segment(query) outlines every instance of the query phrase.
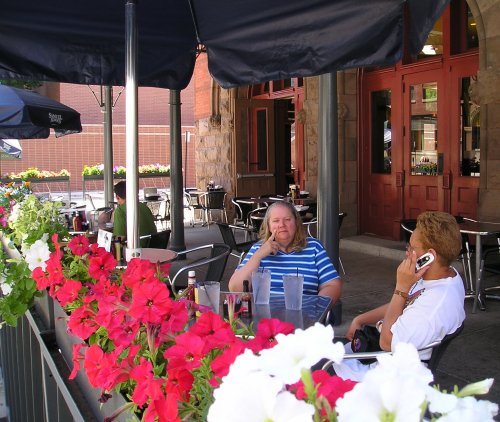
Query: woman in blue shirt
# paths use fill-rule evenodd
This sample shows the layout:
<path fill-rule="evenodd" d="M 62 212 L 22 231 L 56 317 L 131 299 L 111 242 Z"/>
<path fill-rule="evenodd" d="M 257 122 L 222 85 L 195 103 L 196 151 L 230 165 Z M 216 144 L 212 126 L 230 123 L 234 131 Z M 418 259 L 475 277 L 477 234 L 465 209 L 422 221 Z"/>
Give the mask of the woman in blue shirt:
<path fill-rule="evenodd" d="M 234 291 L 243 291 L 243 280 L 251 280 L 251 274 L 261 268 L 265 268 L 271 270 L 271 291 L 277 293 L 283 293 L 283 275 L 300 273 L 304 276 L 304 283 L 303 294 L 308 295 L 316 295 L 329 296 L 334 303 L 340 298 L 342 287 L 342 282 L 336 270 L 321 243 L 315 238 L 307 237 L 302 221 L 293 204 L 283 201 L 271 204 L 267 211 L 259 234 L 261 240 L 254 244 L 229 281 L 229 290 Z"/>

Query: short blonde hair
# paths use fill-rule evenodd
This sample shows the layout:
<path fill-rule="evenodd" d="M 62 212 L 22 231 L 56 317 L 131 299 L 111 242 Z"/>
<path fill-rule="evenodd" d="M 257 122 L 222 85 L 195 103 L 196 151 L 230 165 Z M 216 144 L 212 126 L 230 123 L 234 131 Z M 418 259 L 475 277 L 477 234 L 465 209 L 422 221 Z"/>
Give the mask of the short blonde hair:
<path fill-rule="evenodd" d="M 421 241 L 424 249 L 434 249 L 438 255 L 442 258 L 444 264 L 448 265 L 456 259 L 460 253 L 462 246 L 462 238 L 459 226 L 455 218 L 448 213 L 435 211 L 428 211 L 420 214 L 417 219 L 417 223 L 416 227 L 419 231 Z"/>
<path fill-rule="evenodd" d="M 281 201 L 271 204 L 267 210 L 263 222 L 259 231 L 259 238 L 265 243 L 271 235 L 269 228 L 270 212 L 277 207 L 283 207 L 289 210 L 293 217 L 294 218 L 296 231 L 290 246 L 292 251 L 298 252 L 302 251 L 307 246 L 306 233 L 302 220 L 293 203 L 285 201 Z"/>

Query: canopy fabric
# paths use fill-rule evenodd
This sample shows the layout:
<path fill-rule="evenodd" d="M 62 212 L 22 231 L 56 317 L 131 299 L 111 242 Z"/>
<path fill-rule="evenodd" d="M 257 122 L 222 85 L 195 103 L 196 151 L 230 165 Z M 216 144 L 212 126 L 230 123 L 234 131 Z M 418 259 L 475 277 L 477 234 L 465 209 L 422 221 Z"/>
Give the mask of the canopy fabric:
<path fill-rule="evenodd" d="M 22 152 L 22 148 L 19 142 L 19 140 L 15 139 L 0 139 L 0 159 L 6 159 L 4 160 L 15 159 L 20 159 Z"/>
<path fill-rule="evenodd" d="M 220 85 L 226 88 L 288 78 L 323 74 L 345 68 L 386 65 L 399 61 L 403 51 L 403 34 L 407 31 L 411 53 L 416 54 L 420 51 L 430 30 L 449 0 L 181 0 L 149 0 L 136 3 L 139 36 L 138 55 L 138 85 L 183 90 L 191 79 L 199 42 L 207 48 L 210 73 Z M 26 0 L 19 2 L 0 0 L 0 79 L 26 79 L 100 85 L 125 85 L 125 4 L 112 0 L 89 0 L 78 2 L 59 0 Z M 406 8 L 411 21 L 410 28 L 403 28 Z"/>
<path fill-rule="evenodd" d="M 81 132 L 82 128 L 80 121 L 80 114 L 73 109 L 47 97 L 41 95 L 37 93 L 4 85 L 0 85 L 0 138 L 34 139 L 37 138 L 48 138 L 50 133 L 50 128 L 54 129 L 56 137 L 63 136 L 68 134 Z"/>

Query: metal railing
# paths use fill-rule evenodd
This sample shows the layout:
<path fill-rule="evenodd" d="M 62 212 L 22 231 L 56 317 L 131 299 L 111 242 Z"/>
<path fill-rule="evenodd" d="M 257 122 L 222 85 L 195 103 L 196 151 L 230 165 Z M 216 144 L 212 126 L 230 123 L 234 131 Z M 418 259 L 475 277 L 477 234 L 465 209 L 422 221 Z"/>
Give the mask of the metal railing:
<path fill-rule="evenodd" d="M 85 422 L 100 421 L 114 413 L 125 401 L 122 396 L 116 395 L 103 404 L 97 402 L 102 392 L 88 384 L 85 374 L 80 373 L 74 381 L 68 379 L 71 370 L 68 364 L 68 358 L 72 352 L 71 347 L 75 340 L 66 333 L 66 319 L 60 316 L 62 309 L 48 297 L 44 297 L 18 321 L 17 327 L 5 326 L 0 331 L 0 361 L 3 372 L 6 398 L 10 422 L 18 422 L 32 421 L 55 422 L 81 421 Z M 116 421 L 129 421 L 135 417 L 129 413 L 123 413 Z M 52 306 L 57 309 L 53 312 Z"/>

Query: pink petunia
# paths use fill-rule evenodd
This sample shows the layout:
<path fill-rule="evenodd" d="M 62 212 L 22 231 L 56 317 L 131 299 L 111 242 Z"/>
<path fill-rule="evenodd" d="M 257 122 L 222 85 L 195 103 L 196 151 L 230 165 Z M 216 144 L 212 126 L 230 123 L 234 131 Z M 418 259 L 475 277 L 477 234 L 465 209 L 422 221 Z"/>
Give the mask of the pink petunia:
<path fill-rule="evenodd" d="M 167 286 L 157 280 L 156 280 L 133 289 L 132 296 L 132 304 L 129 310 L 129 315 L 137 319 L 142 322 L 155 324 L 159 324 L 167 314 L 171 306 L 172 301 L 169 296 L 169 292 Z"/>
<path fill-rule="evenodd" d="M 73 254 L 78 256 L 82 256 L 89 252 L 89 240 L 87 237 L 83 235 L 79 235 L 72 238 L 68 245 L 69 248 Z"/>

